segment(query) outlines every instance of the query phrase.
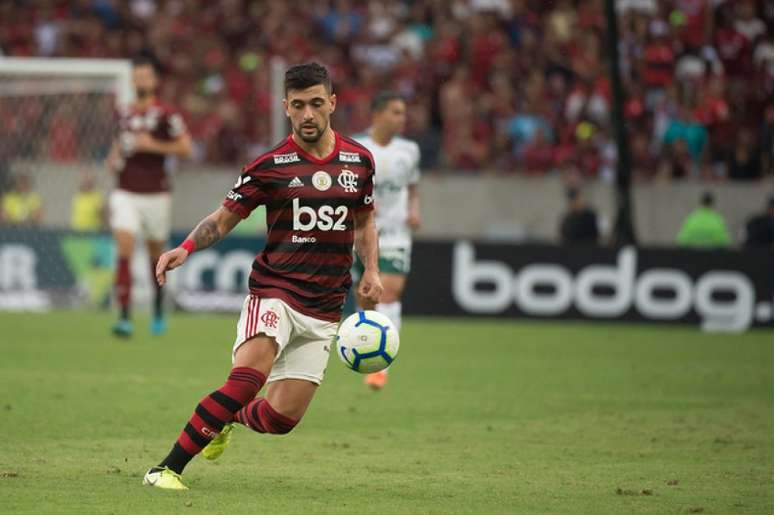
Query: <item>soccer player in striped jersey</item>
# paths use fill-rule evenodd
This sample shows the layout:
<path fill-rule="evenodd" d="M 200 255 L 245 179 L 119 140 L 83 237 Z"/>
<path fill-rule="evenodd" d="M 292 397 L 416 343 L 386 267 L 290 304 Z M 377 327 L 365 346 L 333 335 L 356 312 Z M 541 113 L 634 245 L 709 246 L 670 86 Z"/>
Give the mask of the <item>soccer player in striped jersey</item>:
<path fill-rule="evenodd" d="M 329 121 L 337 103 L 326 68 L 314 63 L 291 67 L 285 74 L 285 108 L 292 125 L 292 134 L 273 149 L 247 165 L 220 207 L 198 224 L 181 246 L 162 255 L 156 268 L 159 283 L 164 284 L 167 272 L 182 265 L 191 252 L 214 245 L 260 204 L 267 207 L 267 245 L 255 258 L 249 280 L 250 293 L 245 300 L 232 352 L 233 367 L 224 385 L 201 400 L 167 457 L 145 474 L 144 484 L 167 489 L 185 489 L 180 476 L 187 463 L 201 451 L 207 459 L 216 459 L 228 444 L 234 422 L 260 433 L 283 434 L 290 432 L 302 418 L 322 380 L 345 298 L 352 283 L 350 273 L 353 246 L 366 267 L 359 284 L 359 296 L 377 303 L 383 291 L 378 270 L 377 234 L 373 211 L 373 156 L 364 146 L 333 131 Z M 264 383 L 268 385 L 264 396 L 255 398 Z"/>
<path fill-rule="evenodd" d="M 410 269 L 412 234 L 420 225 L 419 198 L 418 190 L 420 154 L 419 146 L 414 142 L 400 136 L 405 127 L 407 114 L 406 102 L 398 93 L 386 91 L 377 94 L 372 103 L 372 124 L 367 133 L 354 138 L 369 149 L 374 157 L 377 174 L 374 185 L 376 209 L 376 221 L 379 238 L 379 269 L 384 292 L 380 303 L 375 304 L 363 298 L 358 298 L 358 304 L 365 309 L 375 309 L 389 317 L 400 331 L 402 310 L 401 298 Z M 374 389 L 381 389 L 386 385 L 388 369 L 365 376 L 365 383 Z M 356 275 L 363 270 L 361 261 L 356 261 L 355 270 Z"/>

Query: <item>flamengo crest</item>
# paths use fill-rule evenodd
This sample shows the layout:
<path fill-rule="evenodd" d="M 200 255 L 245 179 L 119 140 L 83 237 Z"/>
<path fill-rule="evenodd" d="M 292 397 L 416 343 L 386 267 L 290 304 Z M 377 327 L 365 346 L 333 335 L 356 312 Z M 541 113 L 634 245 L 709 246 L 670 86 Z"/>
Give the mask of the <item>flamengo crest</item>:
<path fill-rule="evenodd" d="M 357 191 L 357 183 L 358 177 L 355 173 L 347 169 L 342 170 L 337 179 L 338 184 L 348 193 L 353 193 Z"/>

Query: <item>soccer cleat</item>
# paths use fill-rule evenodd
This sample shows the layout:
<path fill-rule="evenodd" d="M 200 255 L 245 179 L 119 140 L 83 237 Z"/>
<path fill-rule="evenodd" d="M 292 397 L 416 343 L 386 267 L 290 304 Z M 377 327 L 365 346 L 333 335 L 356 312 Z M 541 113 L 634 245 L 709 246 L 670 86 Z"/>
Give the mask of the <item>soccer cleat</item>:
<path fill-rule="evenodd" d="M 132 336 L 133 330 L 132 322 L 126 319 L 121 319 L 114 324 L 112 328 L 112 332 L 115 336 L 123 338 L 128 338 Z"/>
<path fill-rule="evenodd" d="M 163 489 L 172 490 L 188 490 L 188 488 L 182 483 L 181 476 L 167 467 L 152 467 L 145 475 L 143 481 L 143 485 L 147 486 L 151 486 Z"/>
<path fill-rule="evenodd" d="M 386 385 L 388 374 L 386 370 L 382 370 L 377 372 L 366 375 L 364 382 L 374 390 L 378 390 L 382 389 Z"/>
<path fill-rule="evenodd" d="M 161 335 L 165 333 L 167 328 L 166 320 L 162 317 L 156 317 L 151 320 L 150 330 L 153 335 L 157 336 Z"/>
<path fill-rule="evenodd" d="M 214 438 L 202 449 L 201 453 L 204 458 L 208 460 L 214 460 L 221 456 L 230 443 L 231 439 L 231 433 L 233 429 L 233 422 L 225 425 L 219 434 Z"/>

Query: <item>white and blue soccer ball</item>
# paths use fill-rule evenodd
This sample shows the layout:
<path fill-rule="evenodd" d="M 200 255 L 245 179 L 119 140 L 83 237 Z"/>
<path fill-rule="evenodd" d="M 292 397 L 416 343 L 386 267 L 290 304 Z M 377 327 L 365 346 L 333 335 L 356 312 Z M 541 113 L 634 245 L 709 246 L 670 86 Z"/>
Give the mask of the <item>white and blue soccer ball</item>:
<path fill-rule="evenodd" d="M 336 337 L 336 346 L 338 355 L 348 368 L 361 373 L 373 373 L 387 368 L 396 358 L 399 348 L 399 336 L 396 327 L 388 317 L 378 312 L 370 310 L 356 312 L 345 319 L 339 328 Z"/>

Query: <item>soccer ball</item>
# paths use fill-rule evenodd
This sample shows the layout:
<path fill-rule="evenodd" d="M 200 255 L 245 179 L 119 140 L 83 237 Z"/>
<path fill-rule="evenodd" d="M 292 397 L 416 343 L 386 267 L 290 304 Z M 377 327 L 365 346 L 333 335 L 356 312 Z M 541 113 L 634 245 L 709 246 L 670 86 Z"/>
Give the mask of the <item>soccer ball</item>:
<path fill-rule="evenodd" d="M 351 315 L 340 325 L 336 337 L 336 345 L 338 355 L 348 368 L 361 373 L 373 373 L 387 368 L 394 360 L 397 355 L 399 347 L 399 336 L 397 330 L 391 320 L 386 316 L 375 311 L 368 310 L 357 312 Z"/>

